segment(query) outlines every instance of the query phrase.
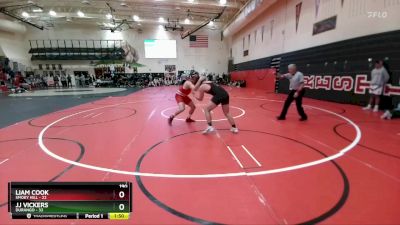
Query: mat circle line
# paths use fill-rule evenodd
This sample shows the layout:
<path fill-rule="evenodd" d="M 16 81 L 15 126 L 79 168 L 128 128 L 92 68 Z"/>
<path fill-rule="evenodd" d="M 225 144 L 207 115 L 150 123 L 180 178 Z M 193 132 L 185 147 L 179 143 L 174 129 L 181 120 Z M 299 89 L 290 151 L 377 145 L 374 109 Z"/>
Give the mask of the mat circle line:
<path fill-rule="evenodd" d="M 393 154 L 368 146 L 360 143 L 357 145 L 364 148 L 367 150 L 380 154 L 397 159 L 400 159 L 400 156 L 398 155 Z M 339 123 L 333 127 L 333 131 L 341 138 L 347 141 L 351 141 L 352 140 L 346 137 L 346 136 L 339 132 L 338 128 L 344 125 L 346 125 L 346 123 Z M 367 122 L 365 121 L 358 121 L 358 123 L 362 123 Z M 370 122 L 370 121 L 366 121 L 368 122 Z"/>
<path fill-rule="evenodd" d="M 234 119 L 239 118 L 245 115 L 245 110 L 239 107 L 234 106 L 230 106 L 230 108 L 234 108 L 240 110 L 241 112 L 242 113 L 238 115 L 233 117 Z M 165 114 L 165 112 L 171 109 L 174 109 L 178 107 L 172 106 L 174 107 L 169 107 L 161 111 L 161 115 L 165 118 L 169 118 L 169 116 Z M 227 119 L 225 118 L 221 118 L 223 119 L 214 119 L 211 121 L 215 122 L 222 121 L 226 121 Z M 185 119 L 178 118 L 174 118 L 174 120 L 186 121 L 185 120 Z M 201 122 L 205 122 L 207 121 L 203 119 L 197 120 L 197 119 L 195 120 Z"/>
<path fill-rule="evenodd" d="M 130 110 L 133 112 L 125 116 L 119 118 L 107 120 L 97 122 L 89 123 L 76 124 L 68 125 L 59 125 L 53 126 L 54 128 L 73 127 L 87 126 L 99 124 L 108 123 L 117 121 L 129 118 L 137 114 L 137 110 L 133 108 L 123 107 L 119 107 L 122 109 Z M 33 127 L 40 127 L 42 128 L 46 126 L 47 125 L 38 125 L 33 123 L 34 120 L 38 118 L 34 118 L 28 121 L 28 125 L 32 126 Z"/>
<path fill-rule="evenodd" d="M 79 162 L 83 157 L 85 153 L 85 149 L 84 145 L 77 141 L 69 139 L 59 138 L 55 138 L 47 137 L 44 139 L 54 140 L 67 141 L 75 144 L 79 146 L 80 150 L 80 154 L 78 156 L 75 160 L 77 162 Z M 53 182 L 62 176 L 67 172 L 72 169 L 75 165 L 68 165 L 66 168 L 57 174 L 47 181 L 48 182 Z M 37 138 L 20 138 L 18 139 L 0 140 L 0 144 L 1 143 L 11 142 L 20 141 L 37 140 Z M 3 207 L 9 203 L 7 202 L 3 202 L 5 203 L 0 203 L 0 208 Z"/>
<path fill-rule="evenodd" d="M 351 124 L 356 132 L 356 137 L 352 142 L 337 153 L 328 157 L 321 159 L 291 166 L 274 169 L 251 172 L 235 172 L 207 174 L 163 174 L 159 173 L 137 172 L 113 169 L 76 162 L 65 158 L 54 153 L 45 145 L 43 139 L 46 131 L 54 125 L 65 119 L 87 112 L 99 109 L 116 106 L 124 104 L 131 104 L 136 102 L 127 102 L 129 103 L 124 103 L 100 107 L 82 111 L 65 116 L 49 124 L 41 130 L 38 136 L 38 144 L 44 153 L 57 160 L 80 167 L 94 170 L 125 175 L 141 176 L 165 178 L 203 178 L 223 178 L 227 177 L 250 176 L 255 176 L 271 174 L 285 172 L 309 167 L 325 163 L 340 157 L 355 147 L 359 142 L 361 138 L 361 130 L 353 121 L 346 117 L 325 109 L 313 106 L 307 106 L 336 116 Z M 239 98 L 237 99 L 260 100 L 269 101 L 269 99 L 253 98 Z M 270 100 L 274 102 L 279 100 Z"/>
<path fill-rule="evenodd" d="M 323 221 L 333 215 L 343 207 L 346 202 L 349 195 L 350 189 L 350 184 L 347 176 L 344 170 L 333 160 L 330 161 L 340 174 L 342 178 L 343 182 L 343 190 L 341 196 L 335 205 L 331 208 L 318 216 L 303 222 L 296 224 L 301 225 L 315 224 Z M 148 199 L 154 203 L 161 208 L 174 215 L 189 221 L 201 224 L 222 224 L 186 214 L 175 209 L 162 202 L 158 199 L 147 189 L 142 180 L 140 176 L 135 176 L 137 182 L 139 187 Z M 201 131 L 193 131 L 176 135 L 160 142 L 146 150 L 141 156 L 137 162 L 135 171 L 140 172 L 141 165 L 146 156 L 152 151 L 159 145 L 169 141 L 174 138 L 180 137 L 189 134 L 195 133 Z M 303 145 L 326 157 L 327 155 L 313 146 L 307 144 L 295 139 L 288 137 L 276 134 L 261 131 L 245 130 L 241 130 L 247 132 L 252 132 L 261 133 L 273 136 L 292 141 L 299 144 Z M 229 129 L 221 129 L 226 131 Z"/>

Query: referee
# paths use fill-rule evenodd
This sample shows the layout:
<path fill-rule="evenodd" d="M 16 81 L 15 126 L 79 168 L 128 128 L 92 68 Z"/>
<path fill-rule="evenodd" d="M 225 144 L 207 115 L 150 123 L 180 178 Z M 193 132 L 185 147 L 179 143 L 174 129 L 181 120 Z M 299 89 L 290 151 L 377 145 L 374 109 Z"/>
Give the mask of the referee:
<path fill-rule="evenodd" d="M 306 121 L 308 117 L 307 117 L 302 106 L 302 100 L 305 92 L 304 87 L 304 78 L 303 74 L 299 71 L 297 71 L 297 68 L 295 64 L 290 64 L 288 67 L 288 71 L 289 73 L 281 75 L 279 73 L 277 78 L 282 79 L 284 78 L 289 79 L 290 83 L 289 88 L 290 91 L 286 100 L 283 107 L 281 114 L 276 118 L 279 120 L 285 120 L 287 112 L 292 102 L 295 100 L 298 113 L 301 116 L 300 121 Z"/>

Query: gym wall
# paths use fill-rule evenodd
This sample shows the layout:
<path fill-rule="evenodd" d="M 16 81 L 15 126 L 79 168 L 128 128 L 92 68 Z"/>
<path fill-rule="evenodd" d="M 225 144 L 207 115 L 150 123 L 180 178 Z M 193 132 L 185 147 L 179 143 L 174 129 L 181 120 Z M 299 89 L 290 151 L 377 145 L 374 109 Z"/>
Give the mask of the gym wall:
<path fill-rule="evenodd" d="M 30 48 L 29 44 L 29 40 L 72 40 L 125 40 L 139 52 L 139 63 L 147 66 L 139 68 L 139 72 L 165 72 L 165 65 L 176 65 L 177 70 L 189 70 L 194 69 L 200 72 L 227 73 L 228 50 L 227 43 L 221 40 L 221 34 L 219 30 L 214 30 L 205 28 L 195 34 L 207 34 L 209 38 L 209 48 L 189 48 L 189 37 L 182 40 L 179 32 L 167 32 L 163 29 L 156 27 L 143 27 L 143 31 L 133 30 L 128 30 L 121 32 L 112 33 L 109 31 L 100 30 L 98 27 L 74 23 L 68 24 L 57 25 L 53 28 L 43 31 L 27 26 L 27 30 L 25 34 L 0 33 L 0 46 L 7 57 L 14 61 L 23 62 L 34 69 L 38 69 L 38 64 L 62 64 L 65 69 L 74 70 L 83 70 L 93 73 L 93 66 L 90 66 L 90 61 L 75 60 L 53 61 L 30 61 L 30 56 L 28 52 Z M 144 39 L 172 39 L 177 40 L 177 59 L 146 59 L 144 51 Z"/>
<path fill-rule="evenodd" d="M 246 71 L 255 68 L 269 68 L 273 59 L 280 58 L 280 62 L 279 69 L 281 73 L 287 72 L 287 66 L 292 63 L 295 63 L 300 71 L 304 73 L 305 77 L 306 90 L 306 97 L 343 103 L 359 104 L 364 105 L 368 99 L 368 91 L 370 76 L 370 72 L 374 66 L 374 61 L 378 59 L 383 59 L 388 66 L 391 73 L 391 80 L 386 89 L 386 95 L 391 96 L 392 105 L 400 101 L 400 31 L 379 34 L 363 37 L 307 49 L 260 59 L 234 65 L 236 71 Z M 288 93 L 288 80 L 280 80 L 277 86 L 277 92 L 282 93 Z"/>
<path fill-rule="evenodd" d="M 245 27 L 228 39 L 229 47 L 232 51 L 232 55 L 235 64 L 286 53 L 346 40 L 392 31 L 400 30 L 400 1 L 393 0 L 320 0 L 280 0 L 268 8 L 252 21 L 248 23 Z M 317 34 L 313 34 L 313 28 L 315 24 L 336 16 L 336 28 Z M 301 6 L 299 11 L 296 10 L 296 6 Z"/>
<path fill-rule="evenodd" d="M 0 31 L 0 55 L 1 55 L 8 58 L 13 61 L 15 61 L 21 63 L 25 65 L 29 65 L 31 64 L 30 59 L 30 55 L 28 54 L 29 48 L 29 43 L 25 43 L 24 37 L 22 37 L 26 34 L 15 33 L 17 34 Z"/>
<path fill-rule="evenodd" d="M 231 80 L 236 81 L 241 80 L 245 80 L 246 82 L 246 87 L 248 88 L 261 89 L 266 91 L 267 92 L 275 92 L 275 69 L 271 69 L 267 68 L 269 69 L 248 70 L 242 71 L 235 71 L 231 72 Z"/>
<path fill-rule="evenodd" d="M 316 1 L 305 0 L 301 1 L 289 1 L 280 1 L 267 10 L 234 36 L 231 41 L 233 64 L 232 70 L 241 71 L 277 67 L 282 73 L 287 71 L 287 65 L 294 62 L 306 77 L 307 97 L 344 103 L 359 104 L 364 105 L 368 99 L 368 80 L 376 59 L 383 59 L 388 64 L 392 73 L 391 83 L 387 88 L 387 95 L 390 95 L 392 104 L 400 101 L 399 77 L 400 73 L 400 14 L 395 12 L 400 10 L 400 1 L 375 1 L 371 0 L 359 1 L 351 1 L 321 0 L 317 14 L 316 7 Z M 333 16 L 337 16 L 336 28 L 313 36 L 313 24 Z M 278 83 L 276 91 L 280 93 L 286 93 L 288 88 L 288 81 L 283 80 Z M 368 18 L 368 11 L 385 12 L 386 18 Z M 296 32 L 296 6 L 302 1 L 301 11 L 298 21 L 298 27 Z M 245 57 L 244 50 L 248 50 Z M 270 21 L 274 21 L 273 26 Z"/>

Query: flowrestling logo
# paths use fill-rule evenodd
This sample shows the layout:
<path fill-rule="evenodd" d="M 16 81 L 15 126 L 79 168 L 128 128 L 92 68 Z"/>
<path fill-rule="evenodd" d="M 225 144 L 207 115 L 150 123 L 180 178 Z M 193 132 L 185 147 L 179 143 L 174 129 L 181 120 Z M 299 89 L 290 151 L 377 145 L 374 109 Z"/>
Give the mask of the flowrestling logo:
<path fill-rule="evenodd" d="M 304 76 L 304 84 L 306 88 L 316 90 L 320 89 L 330 91 L 330 90 L 339 91 L 353 92 L 356 94 L 365 94 L 370 87 L 370 83 L 366 74 L 361 74 L 353 76 L 337 76 L 327 75 L 323 76 L 319 75 L 310 75 Z M 389 84 L 386 85 L 384 94 L 389 96 L 390 95 L 400 95 L 400 86 L 396 86 Z"/>

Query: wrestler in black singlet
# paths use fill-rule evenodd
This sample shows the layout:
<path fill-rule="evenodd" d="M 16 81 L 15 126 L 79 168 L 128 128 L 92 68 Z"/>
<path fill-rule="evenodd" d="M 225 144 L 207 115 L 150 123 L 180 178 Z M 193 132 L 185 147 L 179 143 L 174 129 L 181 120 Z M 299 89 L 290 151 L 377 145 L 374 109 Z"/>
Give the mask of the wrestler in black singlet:
<path fill-rule="evenodd" d="M 224 105 L 230 104 L 229 103 L 229 95 L 225 89 L 218 85 L 213 83 L 205 83 L 210 85 L 210 90 L 205 93 L 207 93 L 213 96 L 213 97 L 211 100 L 214 104 L 219 105 L 219 104 Z"/>

